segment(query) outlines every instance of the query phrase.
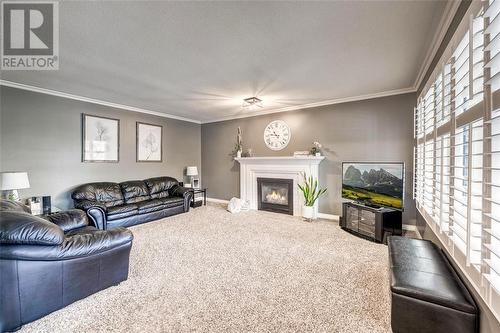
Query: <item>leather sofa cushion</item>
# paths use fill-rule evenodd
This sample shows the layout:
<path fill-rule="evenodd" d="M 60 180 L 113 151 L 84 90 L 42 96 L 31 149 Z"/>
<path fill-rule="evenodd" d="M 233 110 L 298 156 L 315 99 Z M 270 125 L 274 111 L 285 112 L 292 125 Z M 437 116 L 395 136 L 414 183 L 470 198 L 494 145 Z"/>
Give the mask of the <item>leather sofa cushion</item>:
<path fill-rule="evenodd" d="M 129 181 L 121 183 L 120 184 L 124 197 L 126 203 L 135 203 L 140 202 L 151 199 L 147 185 L 144 181 L 140 180 L 141 181 Z"/>
<path fill-rule="evenodd" d="M 136 204 L 130 203 L 132 204 L 127 204 L 119 206 L 108 208 L 107 213 L 107 219 L 111 221 L 114 220 L 123 218 L 131 216 L 138 214 L 138 208 L 137 204 Z"/>
<path fill-rule="evenodd" d="M 150 199 L 152 200 L 145 201 L 138 203 L 137 204 L 137 205 L 139 209 L 139 214 L 142 214 L 161 210 L 165 208 L 160 200 L 161 199 Z"/>
<path fill-rule="evenodd" d="M 124 205 L 110 207 L 107 211 L 108 216 L 111 215 L 119 214 L 132 211 L 136 211 L 138 208 L 139 207 L 135 204 L 126 204 Z"/>
<path fill-rule="evenodd" d="M 8 245 L 2 246 L 2 251 L 0 251 L 0 259 L 35 260 L 47 261 L 77 258 L 91 255 L 103 252 L 131 242 L 133 238 L 132 232 L 124 228 L 119 227 L 111 230 L 97 230 L 91 231 L 88 226 L 80 231 L 76 230 L 68 234 L 68 235 L 61 244 L 54 246 L 15 245 Z"/>
<path fill-rule="evenodd" d="M 82 200 L 97 201 L 104 204 L 107 207 L 111 207 L 124 204 L 124 198 L 119 184 L 110 182 L 100 182 L 96 183 L 91 183 L 82 185 L 76 188 L 72 193 L 72 200 Z"/>
<path fill-rule="evenodd" d="M 419 240 L 393 236 L 389 238 L 388 244 L 391 273 L 391 291 L 397 294 L 418 299 L 457 310 L 469 313 L 476 313 L 476 306 L 467 290 L 449 263 L 444 254 L 436 245 L 429 241 Z"/>
<path fill-rule="evenodd" d="M 44 219 L 27 213 L 23 213 L 15 211 L 4 211 L 0 213 L 0 244 L 15 244 L 38 245 L 58 245 L 64 242 L 64 232 L 59 226 Z"/>
<path fill-rule="evenodd" d="M 74 209 L 65 211 L 54 213 L 47 216 L 46 219 L 57 225 L 65 232 L 70 230 L 79 228 L 84 227 L 88 225 L 88 221 L 86 213 L 84 211 L 77 209 Z"/>
<path fill-rule="evenodd" d="M 184 199 L 181 197 L 167 197 L 169 198 L 165 198 L 159 199 L 164 206 L 164 207 L 168 208 L 176 206 L 179 206 L 184 204 Z"/>
<path fill-rule="evenodd" d="M 71 230 L 67 232 L 65 232 L 65 237 L 69 237 L 78 234 L 91 234 L 95 232 L 97 230 L 101 230 L 93 226 L 86 226 L 81 228 Z"/>
<path fill-rule="evenodd" d="M 152 199 L 153 198 L 164 198 L 170 196 L 169 190 L 174 186 L 178 184 L 177 179 L 170 177 L 157 177 L 155 178 L 151 178 L 144 181 L 148 188 Z"/>

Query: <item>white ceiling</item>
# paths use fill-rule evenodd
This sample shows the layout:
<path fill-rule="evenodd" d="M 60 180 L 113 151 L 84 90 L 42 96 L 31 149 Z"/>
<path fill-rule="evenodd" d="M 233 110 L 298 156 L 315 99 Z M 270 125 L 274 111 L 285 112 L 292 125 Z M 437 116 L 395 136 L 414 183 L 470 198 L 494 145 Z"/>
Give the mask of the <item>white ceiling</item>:
<path fill-rule="evenodd" d="M 18 83 L 205 122 L 263 111 L 330 101 L 403 89 L 412 90 L 448 4 L 443 1 L 293 2 L 184 2 L 138 1 L 90 2 L 60 2 L 60 69 L 56 71 L 2 71 L 2 79 Z M 257 112 L 242 109 L 242 99 L 255 95 L 262 99 L 265 107 Z"/>

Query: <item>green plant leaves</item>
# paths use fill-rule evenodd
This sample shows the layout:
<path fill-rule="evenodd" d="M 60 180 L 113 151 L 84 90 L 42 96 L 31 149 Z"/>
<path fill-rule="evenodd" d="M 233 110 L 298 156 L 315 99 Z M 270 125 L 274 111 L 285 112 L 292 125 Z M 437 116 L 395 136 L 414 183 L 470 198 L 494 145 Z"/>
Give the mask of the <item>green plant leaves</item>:
<path fill-rule="evenodd" d="M 318 187 L 318 180 L 313 178 L 312 176 L 306 177 L 305 173 L 302 174 L 304 180 L 302 185 L 298 184 L 298 186 L 302 193 L 303 193 L 305 205 L 308 206 L 313 206 L 319 197 L 323 195 L 327 192 L 327 189 L 322 189 Z"/>

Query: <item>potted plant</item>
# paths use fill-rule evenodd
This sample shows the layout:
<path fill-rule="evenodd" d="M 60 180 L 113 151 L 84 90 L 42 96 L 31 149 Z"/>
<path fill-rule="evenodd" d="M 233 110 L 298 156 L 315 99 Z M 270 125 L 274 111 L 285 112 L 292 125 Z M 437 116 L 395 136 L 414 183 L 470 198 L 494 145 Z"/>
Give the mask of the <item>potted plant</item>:
<path fill-rule="evenodd" d="M 302 216 L 308 221 L 312 220 L 314 216 L 314 212 L 313 208 L 318 198 L 326 193 L 328 189 L 322 189 L 318 187 L 318 180 L 313 178 L 312 176 L 306 177 L 305 172 L 303 175 L 304 181 L 302 185 L 298 184 L 298 186 L 302 193 L 304 197 L 304 205 L 302 208 Z"/>
<path fill-rule="evenodd" d="M 316 156 L 321 156 L 321 152 L 320 150 L 322 146 L 320 142 L 315 141 L 314 143 L 313 141 L 313 146 L 310 151 L 311 155 Z"/>

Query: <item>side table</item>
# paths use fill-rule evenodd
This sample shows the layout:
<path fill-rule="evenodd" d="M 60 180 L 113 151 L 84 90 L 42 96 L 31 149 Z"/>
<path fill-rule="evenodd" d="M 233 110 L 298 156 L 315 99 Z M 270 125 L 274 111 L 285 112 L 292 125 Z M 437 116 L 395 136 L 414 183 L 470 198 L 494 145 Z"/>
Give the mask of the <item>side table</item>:
<path fill-rule="evenodd" d="M 204 189 L 193 189 L 193 198 L 191 203 L 191 207 L 198 207 L 201 205 L 196 205 L 195 198 L 196 194 L 203 194 L 203 205 L 206 206 L 207 198 L 207 188 L 202 188 Z"/>

